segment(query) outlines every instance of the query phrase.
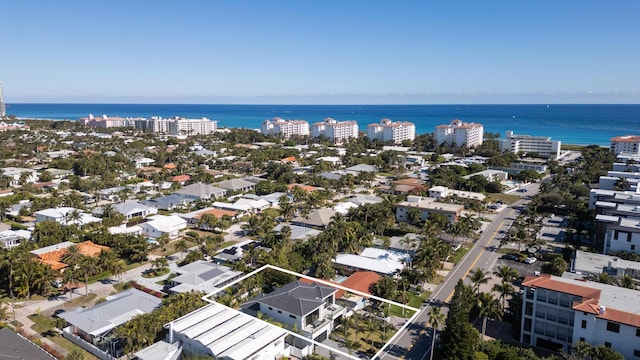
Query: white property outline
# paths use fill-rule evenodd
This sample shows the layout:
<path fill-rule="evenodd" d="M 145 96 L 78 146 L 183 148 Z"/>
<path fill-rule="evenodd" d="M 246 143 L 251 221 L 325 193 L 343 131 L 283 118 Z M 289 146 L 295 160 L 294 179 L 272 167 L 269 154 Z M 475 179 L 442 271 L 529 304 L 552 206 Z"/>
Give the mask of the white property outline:
<path fill-rule="evenodd" d="M 416 308 L 386 299 L 352 289 L 324 280 L 315 278 L 292 271 L 268 264 L 267 264 L 239 278 L 219 289 L 205 295 L 202 299 L 207 302 L 222 305 L 234 311 L 239 311 L 215 301 L 211 297 L 242 281 L 259 273 L 267 269 L 271 269 L 309 280 L 346 291 L 357 295 L 374 299 L 383 302 L 398 306 L 414 312 L 413 314 L 395 333 L 381 348 L 381 349 L 369 359 L 373 360 L 380 357 L 380 356 L 420 314 L 420 309 Z M 282 327 L 277 326 L 256 317 L 255 319 L 264 323 L 282 330 L 295 337 L 308 342 L 325 349 L 330 352 L 334 352 L 354 360 L 361 360 L 361 358 L 353 356 L 341 350 L 323 344 Z"/>

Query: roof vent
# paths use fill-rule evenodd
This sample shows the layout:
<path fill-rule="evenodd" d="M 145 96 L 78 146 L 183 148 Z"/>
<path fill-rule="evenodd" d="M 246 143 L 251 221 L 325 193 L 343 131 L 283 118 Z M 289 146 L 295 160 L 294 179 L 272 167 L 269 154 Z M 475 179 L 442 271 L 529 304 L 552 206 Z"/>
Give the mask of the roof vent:
<path fill-rule="evenodd" d="M 599 309 L 599 313 L 600 315 L 604 315 L 605 311 L 606 311 L 606 307 L 604 306 L 600 306 Z"/>

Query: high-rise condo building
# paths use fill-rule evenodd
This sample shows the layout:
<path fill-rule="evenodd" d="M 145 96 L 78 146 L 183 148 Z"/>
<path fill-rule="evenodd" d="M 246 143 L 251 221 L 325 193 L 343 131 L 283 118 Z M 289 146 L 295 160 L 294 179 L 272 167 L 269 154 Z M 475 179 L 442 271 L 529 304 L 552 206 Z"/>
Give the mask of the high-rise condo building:
<path fill-rule="evenodd" d="M 272 120 L 265 120 L 261 125 L 261 133 L 266 136 L 280 134 L 282 134 L 283 138 L 287 139 L 294 135 L 298 135 L 303 136 L 310 134 L 309 129 L 309 125 L 307 121 L 303 120 L 291 120 L 279 118 L 275 118 Z"/>
<path fill-rule="evenodd" d="M 332 118 L 327 118 L 322 122 L 317 122 L 312 125 L 311 134 L 312 137 L 319 137 L 323 136 L 329 139 L 334 144 L 341 144 L 350 138 L 358 138 L 358 125 L 356 121 L 343 121 L 339 122 Z"/>
<path fill-rule="evenodd" d="M 501 152 L 507 151 L 511 153 L 517 154 L 521 152 L 535 152 L 541 157 L 551 159 L 556 159 L 559 157 L 561 148 L 561 142 L 556 140 L 554 141 L 549 137 L 541 136 L 519 135 L 514 134 L 513 131 L 507 131 L 505 139 L 499 141 Z"/>
<path fill-rule="evenodd" d="M 445 143 L 451 145 L 455 144 L 462 147 L 464 145 L 470 148 L 483 144 L 484 129 L 482 124 L 474 123 L 465 123 L 458 119 L 454 119 L 449 125 L 445 124 L 436 126 L 435 131 L 435 137 L 437 144 Z"/>
<path fill-rule="evenodd" d="M 626 135 L 615 137 L 610 139 L 611 143 L 610 150 L 615 153 L 619 154 L 640 155 L 640 135 Z"/>
<path fill-rule="evenodd" d="M 371 140 L 377 139 L 386 142 L 390 141 L 395 144 L 399 144 L 406 140 L 415 140 L 415 124 L 410 122 L 400 122 L 402 121 L 394 122 L 389 119 L 382 119 L 378 124 L 374 123 L 368 125 L 366 134 Z"/>

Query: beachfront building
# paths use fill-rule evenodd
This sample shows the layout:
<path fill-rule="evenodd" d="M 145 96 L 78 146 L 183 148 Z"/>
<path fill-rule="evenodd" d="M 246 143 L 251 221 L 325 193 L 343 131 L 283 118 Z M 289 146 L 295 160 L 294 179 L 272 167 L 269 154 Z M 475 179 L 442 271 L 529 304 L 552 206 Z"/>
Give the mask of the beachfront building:
<path fill-rule="evenodd" d="M 482 144 L 483 142 L 484 129 L 482 124 L 476 123 L 465 123 L 458 119 L 454 119 L 450 124 L 437 125 L 435 129 L 435 137 L 437 144 L 446 144 L 451 145 L 455 144 L 459 146 L 475 147 Z"/>
<path fill-rule="evenodd" d="M 332 118 L 327 118 L 323 121 L 312 124 L 311 133 L 311 137 L 324 137 L 330 140 L 334 144 L 341 144 L 350 138 L 358 138 L 358 125 L 356 121 L 343 121 L 339 122 Z"/>
<path fill-rule="evenodd" d="M 7 123 L 1 120 L 0 125 L 0 132 L 4 131 L 17 130 L 29 130 L 30 128 L 29 126 L 23 123 L 15 123 L 17 122 L 11 123 Z"/>
<path fill-rule="evenodd" d="M 640 135 L 626 135 L 615 137 L 610 139 L 611 143 L 610 148 L 611 151 L 617 154 L 627 154 L 636 155 L 640 156 Z"/>
<path fill-rule="evenodd" d="M 537 153 L 541 158 L 556 159 L 559 157 L 561 148 L 561 141 L 553 140 L 549 137 L 542 136 L 520 135 L 513 134 L 513 131 L 506 131 L 505 139 L 499 141 L 500 149 L 501 152 L 509 152 L 515 154 L 522 152 L 527 153 Z"/>
<path fill-rule="evenodd" d="M 95 118 L 93 114 L 89 114 L 87 118 L 79 118 L 78 123 L 82 125 L 87 126 L 102 128 L 127 127 L 132 127 L 137 120 L 142 120 L 142 118 L 125 118 L 117 116 L 113 117 L 108 116 L 104 114 Z"/>
<path fill-rule="evenodd" d="M 609 347 L 619 352 L 627 359 L 638 358 L 640 352 L 640 291 L 594 282 L 587 282 L 544 274 L 537 276 L 527 276 L 521 284 L 524 289 L 520 341 L 525 344 L 555 351 L 569 351 L 575 343 L 582 341 L 592 345 Z"/>
<path fill-rule="evenodd" d="M 400 144 L 406 140 L 415 140 L 415 124 L 410 122 L 393 122 L 392 120 L 384 118 L 378 124 L 374 123 L 367 126 L 366 136 L 373 140 L 377 139 L 386 142 L 392 142 L 395 144 Z"/>
<path fill-rule="evenodd" d="M 303 120 L 291 120 L 279 118 L 275 118 L 272 120 L 266 120 L 262 122 L 261 127 L 261 133 L 266 136 L 281 134 L 283 138 L 287 139 L 294 135 L 306 136 L 310 134 L 309 129 L 309 125 L 307 121 Z"/>
<path fill-rule="evenodd" d="M 208 135 L 215 132 L 217 128 L 217 121 L 211 120 L 205 117 L 199 119 L 195 119 L 179 118 L 177 117 L 172 119 L 169 123 L 168 131 L 170 135 Z"/>

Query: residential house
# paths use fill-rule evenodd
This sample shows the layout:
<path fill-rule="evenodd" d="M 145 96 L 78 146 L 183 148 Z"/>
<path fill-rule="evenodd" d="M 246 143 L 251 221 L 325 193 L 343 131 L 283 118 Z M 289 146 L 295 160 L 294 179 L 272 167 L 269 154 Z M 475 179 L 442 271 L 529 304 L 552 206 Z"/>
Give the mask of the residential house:
<path fill-rule="evenodd" d="M 358 271 L 371 271 L 384 276 L 392 276 L 403 269 L 411 261 L 411 257 L 408 253 L 394 250 L 387 250 L 376 248 L 366 248 L 359 255 L 351 254 L 338 254 L 333 261 L 334 265 L 350 273 Z"/>
<path fill-rule="evenodd" d="M 202 209 L 194 211 L 187 213 L 182 213 L 176 214 L 184 219 L 191 225 L 197 225 L 201 219 L 203 215 L 208 214 L 215 216 L 218 219 L 222 219 L 225 215 L 232 219 L 236 219 L 238 215 L 236 212 L 228 210 L 220 209 L 210 207 L 208 208 Z"/>
<path fill-rule="evenodd" d="M 194 201 L 193 199 L 177 194 L 173 194 L 165 196 L 159 197 L 148 200 L 144 200 L 139 203 L 141 203 L 158 209 L 170 211 L 180 207 L 186 206 L 188 204 Z"/>
<path fill-rule="evenodd" d="M 105 200 L 107 200 L 112 202 L 119 201 L 121 200 L 120 195 L 122 192 L 126 190 L 126 188 L 124 187 L 110 187 L 112 188 L 108 188 L 100 190 L 99 193 L 100 199 Z"/>
<path fill-rule="evenodd" d="M 291 220 L 291 223 L 294 225 L 305 227 L 326 228 L 332 220 L 333 216 L 336 214 L 335 210 L 328 208 L 321 208 L 319 209 L 315 209 L 309 212 L 308 216 L 299 216 Z"/>
<path fill-rule="evenodd" d="M 182 196 L 188 198 L 195 200 L 203 200 L 216 199 L 226 196 L 227 190 L 213 186 L 208 184 L 200 183 L 195 183 L 173 192 Z"/>
<path fill-rule="evenodd" d="M 242 259 L 245 252 L 258 245 L 258 243 L 251 239 L 247 239 L 227 247 L 219 250 L 217 254 L 213 258 L 213 262 L 220 264 L 230 263 L 238 261 Z"/>
<path fill-rule="evenodd" d="M 180 231 L 187 228 L 187 221 L 175 214 L 167 216 L 165 215 L 155 214 L 157 215 L 150 216 L 147 221 L 139 224 L 144 234 L 151 238 L 158 238 L 165 234 L 169 236 L 169 238 L 174 239 L 180 235 Z"/>
<path fill-rule="evenodd" d="M 127 200 L 121 203 L 115 204 L 113 206 L 114 209 L 125 217 L 127 220 L 138 217 L 146 217 L 152 215 L 157 214 L 158 210 L 157 208 L 136 202 Z"/>
<path fill-rule="evenodd" d="M 22 243 L 28 241 L 31 237 L 31 233 L 26 230 L 5 230 L 0 232 L 0 247 L 3 247 L 7 249 L 18 246 Z"/>
<path fill-rule="evenodd" d="M 76 225 L 83 226 L 88 224 L 102 221 L 102 219 L 93 216 L 85 213 L 80 210 L 70 207 L 61 207 L 57 208 L 51 208 L 42 210 L 35 212 L 36 218 L 36 222 L 39 223 L 45 221 L 54 221 L 59 223 L 62 225 Z M 78 214 L 79 218 L 73 218 L 74 214 Z"/>
<path fill-rule="evenodd" d="M 318 283 L 309 284 L 301 281 L 293 281 L 267 294 L 263 294 L 242 304 L 241 308 L 246 312 L 253 315 L 261 314 L 266 318 L 272 319 L 282 324 L 290 330 L 296 330 L 305 337 L 321 342 L 329 338 L 330 334 L 346 314 L 345 308 L 335 303 L 336 288 Z M 303 357 L 310 349 L 305 347 L 301 349 Z M 296 357 L 298 354 L 292 353 Z"/>
<path fill-rule="evenodd" d="M 171 284 L 168 290 L 173 293 L 184 293 L 194 291 L 198 291 L 206 293 L 211 293 L 221 288 L 242 276 L 242 272 L 232 270 L 225 266 L 212 263 L 206 261 L 198 260 L 189 264 L 176 268 L 175 273 L 179 275 L 171 279 Z"/>
<path fill-rule="evenodd" d="M 216 183 L 217 187 L 227 190 L 229 192 L 245 192 L 250 191 L 255 189 L 256 183 L 242 179 L 231 179 Z"/>
<path fill-rule="evenodd" d="M 273 231 L 278 234 L 281 232 L 282 228 L 286 226 L 289 227 L 291 233 L 290 238 L 292 240 L 301 241 L 305 241 L 316 236 L 322 232 L 315 229 L 307 227 L 293 225 L 289 225 L 282 223 L 280 223 L 273 228 Z"/>
<path fill-rule="evenodd" d="M 284 342 L 287 334 L 284 330 L 246 314 L 216 303 L 212 303 L 173 321 L 166 325 L 169 331 L 169 343 L 179 343 L 185 355 L 198 356 L 208 356 L 219 359 L 236 360 L 269 360 L 278 359 L 290 356 L 290 346 Z"/>
<path fill-rule="evenodd" d="M 36 182 L 38 180 L 39 176 L 38 172 L 32 169 L 24 168 L 9 167 L 5 167 L 0 169 L 2 176 L 8 177 L 12 179 L 11 184 L 14 186 L 20 184 L 22 178 L 24 184 L 28 184 Z"/>
<path fill-rule="evenodd" d="M 65 320 L 69 325 L 63 329 L 63 336 L 94 354 L 106 354 L 118 358 L 124 355 L 120 346 L 119 340 L 111 335 L 113 330 L 136 316 L 149 313 L 162 304 L 161 299 L 136 289 L 130 289 L 107 297 L 106 301 L 91 307 L 79 307 L 71 311 L 61 313 L 59 317 Z"/>
<path fill-rule="evenodd" d="M 68 266 L 68 265 L 62 262 L 62 260 L 66 252 L 68 247 L 77 246 L 80 254 L 90 257 L 96 257 L 103 251 L 108 251 L 111 249 L 106 246 L 96 244 L 91 241 L 85 241 L 77 244 L 69 241 L 66 241 L 61 243 L 33 250 L 29 252 L 36 256 L 40 262 L 50 267 L 55 271 L 60 271 Z"/>

